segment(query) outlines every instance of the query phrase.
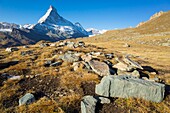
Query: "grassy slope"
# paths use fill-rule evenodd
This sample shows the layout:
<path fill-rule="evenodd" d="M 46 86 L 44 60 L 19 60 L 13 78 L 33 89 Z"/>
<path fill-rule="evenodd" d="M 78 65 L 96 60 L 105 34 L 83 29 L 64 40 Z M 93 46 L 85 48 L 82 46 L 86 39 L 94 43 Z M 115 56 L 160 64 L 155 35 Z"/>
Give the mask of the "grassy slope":
<path fill-rule="evenodd" d="M 20 112 L 36 112 L 34 111 L 45 112 L 47 111 L 52 112 L 67 112 L 72 113 L 80 111 L 80 101 L 83 96 L 88 94 L 93 95 L 94 93 L 94 85 L 99 82 L 97 75 L 81 69 L 76 72 L 71 71 L 72 69 L 71 64 L 65 63 L 58 67 L 59 72 L 53 71 L 57 68 L 51 67 L 46 69 L 43 65 L 45 59 L 49 59 L 58 51 L 62 50 L 63 52 L 69 50 L 68 48 L 61 48 L 47 47 L 43 49 L 33 46 L 33 47 L 25 49 L 22 48 L 18 51 L 10 54 L 4 51 L 4 49 L 0 50 L 0 61 L 5 62 L 17 59 L 21 63 L 2 70 L 1 69 L 0 74 L 5 72 L 16 75 L 30 75 L 41 74 L 40 78 L 35 78 L 22 81 L 18 81 L 12 82 L 8 81 L 3 87 L 0 87 L 0 111 L 5 112 L 17 111 Z M 162 43 L 167 42 L 167 39 L 170 40 L 170 35 L 154 35 L 152 34 L 163 32 L 170 32 L 169 27 L 169 12 L 160 17 L 149 22 L 137 28 L 109 31 L 105 34 L 89 38 L 80 38 L 73 41 L 82 40 L 89 44 L 95 45 L 107 49 L 103 50 L 108 53 L 125 54 L 132 54 L 136 59 L 142 66 L 149 66 L 158 71 L 159 74 L 153 75 L 159 77 L 165 80 L 166 84 L 170 84 L 170 58 L 169 60 L 170 52 L 170 47 L 166 47 L 160 46 L 158 42 Z M 117 99 L 108 105 L 104 105 L 102 109 L 100 109 L 100 113 L 125 112 L 145 113 L 148 112 L 162 113 L 162 112 L 166 113 L 170 112 L 170 95 L 168 95 L 163 102 L 157 104 L 139 99 Z M 25 106 L 17 107 L 18 98 L 25 94 L 26 92 L 30 92 L 34 93 L 40 90 L 47 95 L 49 94 L 53 94 L 56 89 L 62 89 L 61 92 L 63 91 L 69 92 L 68 95 L 61 97 L 57 95 L 49 95 L 53 100 L 42 98 L 36 102 L 26 107 Z M 21 57 L 20 51 L 33 50 L 35 55 Z M 91 51 L 102 51 L 96 48 L 89 47 L 84 49 L 75 49 L 78 51 L 90 52 Z M 126 43 L 130 44 L 130 48 L 122 47 Z M 48 80 L 52 80 L 49 85 L 45 85 L 48 83 Z M 74 92 L 70 94 L 69 90 L 73 90 Z M 158 27 L 162 30 L 153 29 Z M 37 54 L 38 58 L 34 58 Z M 42 83 L 38 82 L 42 79 Z M 165 27 L 163 30 L 161 26 Z M 141 42 L 146 42 L 142 44 Z M 13 104 L 11 106 L 10 102 Z M 35 89 L 33 87 L 34 85 Z"/>

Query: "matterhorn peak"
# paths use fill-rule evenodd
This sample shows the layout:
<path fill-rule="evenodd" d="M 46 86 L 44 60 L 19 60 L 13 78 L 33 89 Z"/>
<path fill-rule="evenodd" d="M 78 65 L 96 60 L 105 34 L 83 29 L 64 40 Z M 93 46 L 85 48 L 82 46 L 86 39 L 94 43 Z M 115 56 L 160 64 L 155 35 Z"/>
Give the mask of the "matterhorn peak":
<path fill-rule="evenodd" d="M 45 15 L 39 19 L 38 23 L 42 23 L 41 24 L 45 22 L 54 23 L 56 24 L 55 21 L 56 20 L 60 18 L 61 18 L 59 14 L 57 12 L 56 8 L 54 8 L 51 4 Z"/>

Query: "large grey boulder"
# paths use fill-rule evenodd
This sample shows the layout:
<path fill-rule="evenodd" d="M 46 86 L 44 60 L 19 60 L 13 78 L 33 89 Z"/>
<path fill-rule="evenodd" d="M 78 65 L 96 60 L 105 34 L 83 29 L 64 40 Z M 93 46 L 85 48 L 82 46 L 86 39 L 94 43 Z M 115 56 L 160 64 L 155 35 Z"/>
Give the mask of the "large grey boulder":
<path fill-rule="evenodd" d="M 22 98 L 19 99 L 19 106 L 26 104 L 30 104 L 34 102 L 35 100 L 35 98 L 33 94 L 29 93 L 25 94 Z"/>
<path fill-rule="evenodd" d="M 102 79 L 100 84 L 96 85 L 95 93 L 102 96 L 109 97 L 116 97 L 127 98 L 131 97 L 140 98 L 150 101 L 155 102 L 161 102 L 164 98 L 165 89 L 165 85 L 163 84 L 158 83 L 144 80 L 140 79 L 136 77 L 124 75 L 120 76 L 106 76 Z"/>
<path fill-rule="evenodd" d="M 96 97 L 92 96 L 88 96 L 90 95 L 83 97 L 82 101 L 81 102 L 81 113 L 95 113 L 95 110 L 97 106 L 96 107 L 97 103 L 105 104 L 106 102 L 107 104 L 110 103 L 110 99 L 103 97 L 94 96 Z"/>
<path fill-rule="evenodd" d="M 59 59 L 62 59 L 63 61 L 70 62 L 71 63 L 76 62 L 80 60 L 80 58 L 74 54 L 70 53 L 66 53 L 63 55 L 59 56 Z"/>
<path fill-rule="evenodd" d="M 105 76 L 110 75 L 110 69 L 108 65 L 106 63 L 95 60 L 92 60 L 88 62 L 90 66 L 94 72 L 101 76 Z"/>
<path fill-rule="evenodd" d="M 83 97 L 83 100 L 81 102 L 81 113 L 95 113 L 96 106 L 97 102 L 97 98 L 96 100 L 93 96 L 87 96 Z"/>

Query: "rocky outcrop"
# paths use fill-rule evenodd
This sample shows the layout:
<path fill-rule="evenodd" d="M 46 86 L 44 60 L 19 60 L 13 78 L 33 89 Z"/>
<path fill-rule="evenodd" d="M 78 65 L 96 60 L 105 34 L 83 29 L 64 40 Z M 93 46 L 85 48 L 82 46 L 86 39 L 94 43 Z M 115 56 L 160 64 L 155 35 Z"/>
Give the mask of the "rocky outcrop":
<path fill-rule="evenodd" d="M 164 13 L 165 12 L 161 11 L 154 14 L 154 15 L 150 17 L 150 20 L 160 17 L 163 13 L 164 15 Z"/>
<path fill-rule="evenodd" d="M 156 102 L 161 102 L 164 98 L 165 89 L 165 85 L 163 84 L 158 83 L 154 82 L 147 81 L 145 80 L 139 79 L 135 77 L 125 75 L 123 76 L 106 76 L 102 79 L 100 84 L 96 85 L 96 89 L 95 90 L 96 94 L 107 97 L 113 97 L 130 98 L 141 98 L 149 101 Z"/>
<path fill-rule="evenodd" d="M 139 27 L 143 25 L 151 20 L 152 20 L 159 17 L 165 13 L 166 12 L 161 11 L 156 13 L 152 16 L 151 16 L 149 20 L 145 22 L 141 22 L 135 27 Z"/>

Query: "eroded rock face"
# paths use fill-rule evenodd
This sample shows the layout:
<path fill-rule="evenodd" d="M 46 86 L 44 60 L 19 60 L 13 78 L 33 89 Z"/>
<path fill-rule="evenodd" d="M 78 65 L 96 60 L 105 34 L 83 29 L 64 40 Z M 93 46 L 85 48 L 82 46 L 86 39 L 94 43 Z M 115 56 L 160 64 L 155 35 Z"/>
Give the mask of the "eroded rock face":
<path fill-rule="evenodd" d="M 139 79 L 136 77 L 124 75 L 122 76 L 106 76 L 102 79 L 100 84 L 96 85 L 96 89 L 95 90 L 96 94 L 107 97 L 115 97 L 128 98 L 132 97 L 137 98 L 141 98 L 149 101 L 156 102 L 161 102 L 164 98 L 165 89 L 165 85 L 163 84 L 158 83 L 154 82 L 147 81 L 145 80 Z"/>
<path fill-rule="evenodd" d="M 26 104 L 30 104 L 34 102 L 35 100 L 35 98 L 33 94 L 29 93 L 25 94 L 22 98 L 19 99 L 19 106 Z"/>
<path fill-rule="evenodd" d="M 101 76 L 105 76 L 110 75 L 110 69 L 108 65 L 106 63 L 95 60 L 92 60 L 88 62 L 90 66 L 94 72 Z"/>

